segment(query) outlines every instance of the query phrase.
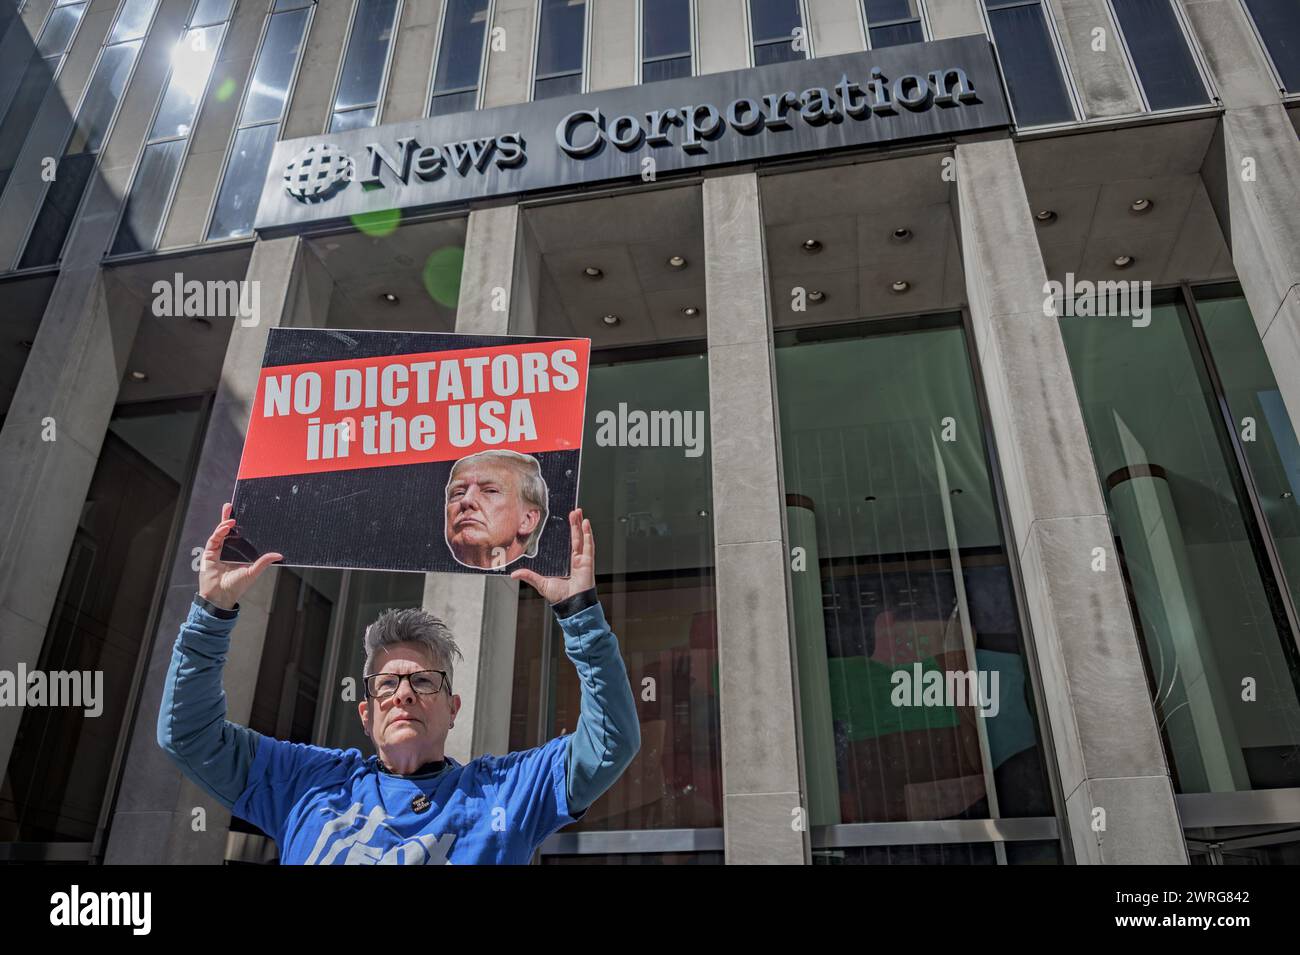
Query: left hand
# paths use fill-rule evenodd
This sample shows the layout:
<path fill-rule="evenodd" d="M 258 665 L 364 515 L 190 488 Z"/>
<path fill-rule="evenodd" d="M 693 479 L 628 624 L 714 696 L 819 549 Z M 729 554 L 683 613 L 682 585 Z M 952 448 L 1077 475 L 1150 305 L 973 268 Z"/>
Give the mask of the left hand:
<path fill-rule="evenodd" d="M 531 570 L 521 569 L 512 572 L 510 578 L 528 583 L 549 603 L 553 604 L 594 587 L 594 542 L 590 521 L 583 518 L 581 507 L 570 512 L 569 518 L 571 537 L 570 577 L 543 577 Z"/>

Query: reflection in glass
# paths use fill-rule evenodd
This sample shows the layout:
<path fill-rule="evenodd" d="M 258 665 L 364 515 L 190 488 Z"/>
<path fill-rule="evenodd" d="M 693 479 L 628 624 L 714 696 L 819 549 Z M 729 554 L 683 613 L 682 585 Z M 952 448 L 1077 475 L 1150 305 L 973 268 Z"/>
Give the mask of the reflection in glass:
<path fill-rule="evenodd" d="M 690 0 L 646 0 L 642 6 L 642 28 L 643 44 L 642 82 L 649 82 L 691 75 L 691 49 Z"/>
<path fill-rule="evenodd" d="M 1176 18 L 1170 0 L 1111 0 L 1149 106 L 1153 111 L 1205 103 L 1208 97 L 1185 38 Z"/>
<path fill-rule="evenodd" d="M 1300 92 L 1300 5 L 1291 0 L 1245 0 L 1245 4 L 1253 19 L 1269 55 L 1280 76 L 1284 89 L 1290 93 Z"/>
<path fill-rule="evenodd" d="M 1280 610 L 1276 585 L 1258 546 L 1259 538 L 1223 422 L 1180 295 L 1158 292 L 1147 327 L 1135 329 L 1129 321 L 1100 318 L 1061 318 L 1060 324 L 1121 559 L 1153 691 L 1156 712 L 1178 793 L 1224 792 L 1300 785 L 1300 702 L 1297 697 L 1295 647 Z M 1229 361 L 1237 402 L 1246 376 Z M 1260 430 L 1267 430 L 1266 394 L 1260 405 Z M 1255 688 L 1252 700 L 1243 699 L 1247 680 Z"/>
<path fill-rule="evenodd" d="M 158 114 L 150 134 L 150 140 L 180 136 L 186 136 L 190 133 L 200 99 L 207 85 L 225 27 L 218 25 L 188 30 L 173 50 L 171 72 Z"/>
<path fill-rule="evenodd" d="M 289 84 L 295 68 L 309 13 L 307 9 L 272 16 L 250 85 L 241 116 L 241 125 L 280 119 L 289 91 Z"/>
<path fill-rule="evenodd" d="M 1075 115 L 1041 5 L 1037 2 L 1007 6 L 994 0 L 985 0 L 998 57 L 1009 93 L 1016 122 L 1021 127 L 1072 121 Z"/>
<path fill-rule="evenodd" d="M 448 114 L 474 108 L 482 61 L 487 17 L 487 0 L 449 0 L 445 13 L 434 81 L 434 105 L 430 115 Z"/>
<path fill-rule="evenodd" d="M 279 124 L 268 124 L 240 130 L 236 135 L 208 237 L 214 239 L 237 237 L 251 232 L 269 161 L 279 128 Z"/>
<path fill-rule="evenodd" d="M 707 437 L 708 405 L 707 363 L 701 353 L 604 364 L 596 355 L 591 366 L 578 498 L 597 541 L 597 586 L 602 605 L 621 648 L 636 697 L 643 745 L 636 758 L 616 783 L 567 831 L 721 826 L 721 791 L 716 618 L 714 602 L 710 452 Z M 563 635 L 549 610 L 531 588 L 520 587 L 510 749 L 524 749 L 574 729 L 580 714 L 580 683 L 563 649 Z M 692 415 L 692 446 L 619 446 L 598 430 L 601 411 L 618 415 L 622 411 L 676 410 Z M 643 698 L 646 678 L 654 680 L 654 699 Z M 550 656 L 542 652 L 542 634 L 549 634 Z"/>
<path fill-rule="evenodd" d="M 141 39 L 147 32 L 158 0 L 125 0 L 109 38 L 108 43 L 113 44 L 128 40 Z"/>
<path fill-rule="evenodd" d="M 542 0 L 540 14 L 534 95 L 535 100 L 581 92 L 583 65 L 586 0 Z"/>
<path fill-rule="evenodd" d="M 884 325 L 873 323 L 777 333 L 776 367 L 790 548 L 798 548 L 808 572 L 791 574 L 810 824 L 823 824 L 1052 815 L 1017 607 L 982 439 L 983 429 L 959 317 L 941 316 Z M 924 695 L 923 687 L 936 681 L 954 689 L 945 695 Z"/>
<path fill-rule="evenodd" d="M 920 19 L 919 0 L 864 0 L 870 40 L 870 48 L 875 49 L 923 41 L 924 37 Z"/>
<path fill-rule="evenodd" d="M 169 188 L 179 167 L 186 143 L 182 138 L 151 145 L 145 149 L 136 177 L 137 182 L 144 184 L 143 188 L 133 189 L 128 197 L 122 220 L 112 250 L 112 254 L 124 254 L 153 249 L 169 194 Z"/>

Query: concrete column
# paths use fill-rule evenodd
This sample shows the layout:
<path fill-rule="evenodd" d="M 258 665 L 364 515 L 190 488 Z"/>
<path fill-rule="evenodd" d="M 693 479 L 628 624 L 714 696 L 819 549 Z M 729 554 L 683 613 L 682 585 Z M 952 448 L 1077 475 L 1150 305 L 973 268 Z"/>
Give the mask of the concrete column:
<path fill-rule="evenodd" d="M 1137 113 L 1143 109 L 1139 91 L 1124 54 L 1118 31 L 1105 0 L 1054 0 L 1052 11 L 1068 65 L 1081 99 L 1085 119 L 1089 119 Z M 1104 37 L 1104 49 L 1096 50 L 1093 46 Z M 1093 32 L 1099 29 L 1105 32 L 1098 38 L 1094 38 Z"/>
<path fill-rule="evenodd" d="M 500 29 L 500 43 L 494 43 L 490 35 L 486 56 L 487 60 L 482 103 L 485 108 L 531 101 L 534 70 L 536 16 L 539 6 L 537 0 L 496 0 L 490 30 Z"/>
<path fill-rule="evenodd" d="M 78 220 L 71 231 L 59 273 L 0 436 L 0 491 L 10 503 L 0 521 L 0 635 L 0 668 L 12 670 L 19 660 L 35 668 L 66 563 L 145 303 L 98 267 L 117 215 L 126 176 L 146 132 L 188 0 L 168 0 L 161 9 L 96 172 L 87 187 L 87 195 Z M 22 713 L 21 708 L 0 708 L 0 767 L 7 766 Z"/>
<path fill-rule="evenodd" d="M 1300 427 L 1300 209 L 1295 201 L 1300 174 L 1300 140 L 1285 110 L 1263 52 L 1239 4 L 1214 0 L 1190 0 L 1184 6 L 1214 75 L 1225 110 L 1201 171 L 1208 193 L 1232 253 L 1234 265 L 1292 421 Z"/>
<path fill-rule="evenodd" d="M 589 89 L 593 91 L 617 88 L 639 84 L 640 64 L 637 46 L 638 6 L 636 0 L 587 0 L 591 5 L 591 18 L 589 72 Z"/>
<path fill-rule="evenodd" d="M 813 54 L 818 57 L 825 57 L 865 50 L 866 46 L 863 25 L 861 0 L 807 0 L 808 18 L 807 28 Z"/>
<path fill-rule="evenodd" d="M 981 0 L 927 0 L 926 7 L 932 38 L 936 40 L 967 35 L 982 35 L 986 33 L 984 21 L 981 15 Z"/>
<path fill-rule="evenodd" d="M 435 573 L 426 575 L 423 607 L 443 619 L 451 629 L 464 657 L 454 675 L 454 691 L 461 696 L 462 706 L 445 751 L 462 763 L 485 753 L 508 753 L 519 583 L 506 576 Z M 463 334 L 535 334 L 541 257 L 517 205 L 504 205 L 470 212 L 457 310 L 456 331 Z M 509 311 L 493 311 L 494 290 L 505 289 Z"/>
<path fill-rule="evenodd" d="M 328 128 L 333 106 L 336 80 L 356 0 L 335 0 L 329 3 L 317 3 L 313 12 L 306 42 L 289 106 L 279 138 L 288 139 L 324 133 Z"/>
<path fill-rule="evenodd" d="M 156 720 L 178 626 L 187 614 L 197 584 L 192 548 L 201 547 L 220 518 L 222 503 L 230 501 L 269 331 L 278 326 L 309 326 L 323 324 L 333 283 L 318 259 L 297 236 L 256 243 L 247 270 L 246 280 L 260 283 L 260 313 L 256 325 L 234 323 L 186 511 L 140 696 L 109 836 L 107 864 L 220 864 L 224 857 L 230 813 L 182 775 L 156 743 Z M 228 720 L 245 725 L 250 715 L 278 570 L 272 567 L 244 597 L 224 673 Z M 204 809 L 206 831 L 193 831 L 194 809 Z"/>
<path fill-rule="evenodd" d="M 804 806 L 796 678 L 797 660 L 793 651 L 783 489 L 775 399 L 772 334 L 764 240 L 757 175 L 747 172 L 704 179 L 703 209 L 718 640 L 725 860 L 729 863 L 807 863 L 807 826 L 793 826 Z"/>
<path fill-rule="evenodd" d="M 256 55 L 267 8 L 265 4 L 244 2 L 236 5 L 209 81 L 209 92 L 202 104 L 188 145 L 189 151 L 181 170 L 174 199 L 162 231 L 159 249 L 171 249 L 196 245 L 204 240 L 208 213 L 220 186 L 225 157 Z M 214 95 L 212 91 L 228 89 L 230 95 Z"/>
<path fill-rule="evenodd" d="M 696 5 L 696 19 L 698 52 L 697 73 L 704 74 L 749 68 L 751 64 L 751 40 L 746 0 L 703 0 Z"/>
<path fill-rule="evenodd" d="M 406 0 L 402 8 L 399 28 L 395 37 L 386 93 L 379 119 L 380 125 L 416 120 L 425 117 L 438 31 L 444 8 L 444 0 L 430 0 L 426 2 Z"/>
<path fill-rule="evenodd" d="M 1105 507 L 1057 319 L 1042 313 L 1046 275 L 1012 140 L 999 138 L 955 146 L 960 233 L 970 313 L 1006 495 L 1013 537 L 1008 544 L 1020 565 L 1037 661 L 1076 860 L 1081 863 L 1187 863 L 1187 855 Z M 1092 570 L 1096 547 L 1107 554 L 1104 572 Z M 1092 830 L 1097 808 L 1105 811 L 1105 831 Z"/>

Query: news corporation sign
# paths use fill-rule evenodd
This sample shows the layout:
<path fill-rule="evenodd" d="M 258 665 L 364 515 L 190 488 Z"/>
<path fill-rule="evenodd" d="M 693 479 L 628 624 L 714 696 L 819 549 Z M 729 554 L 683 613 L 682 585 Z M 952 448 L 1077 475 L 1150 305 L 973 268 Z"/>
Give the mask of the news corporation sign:
<path fill-rule="evenodd" d="M 280 142 L 271 158 L 256 220 L 259 232 L 276 233 L 388 210 L 414 212 L 486 198 L 637 180 L 658 180 L 699 169 L 948 136 L 1009 125 L 1008 111 L 990 43 L 984 36 L 971 36 L 674 80 Z"/>

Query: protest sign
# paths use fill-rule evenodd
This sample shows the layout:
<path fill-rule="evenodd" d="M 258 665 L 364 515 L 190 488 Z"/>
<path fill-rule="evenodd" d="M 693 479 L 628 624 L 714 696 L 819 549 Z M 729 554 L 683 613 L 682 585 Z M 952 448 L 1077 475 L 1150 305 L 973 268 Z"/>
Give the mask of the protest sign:
<path fill-rule="evenodd" d="M 430 572 L 505 573 L 527 567 L 545 576 L 567 576 L 570 547 L 568 516 L 576 502 L 590 342 L 584 339 L 272 328 L 253 402 L 233 500 L 237 526 L 223 547 L 222 560 L 250 561 L 265 552 L 280 552 L 286 565 Z"/>

